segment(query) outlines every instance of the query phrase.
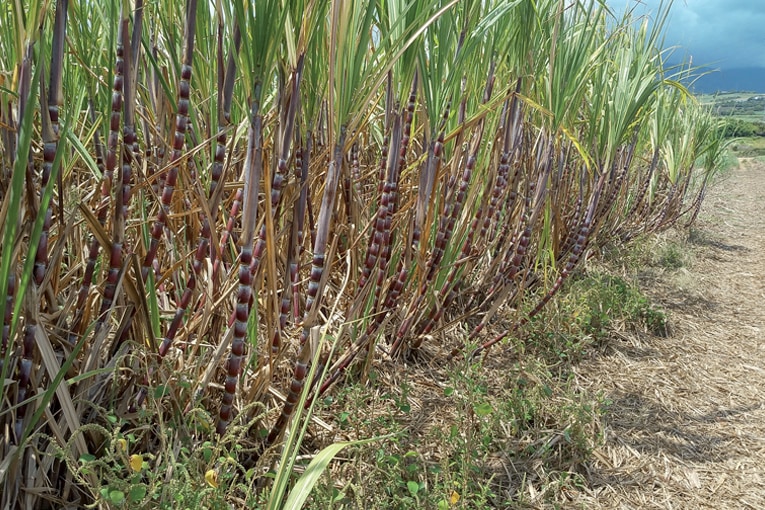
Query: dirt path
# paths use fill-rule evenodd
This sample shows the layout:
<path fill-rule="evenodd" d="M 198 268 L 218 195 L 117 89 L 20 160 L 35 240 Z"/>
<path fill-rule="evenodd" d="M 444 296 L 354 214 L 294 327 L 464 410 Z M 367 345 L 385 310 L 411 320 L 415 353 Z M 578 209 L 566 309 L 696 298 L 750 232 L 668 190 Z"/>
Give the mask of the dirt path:
<path fill-rule="evenodd" d="M 693 261 L 688 267 L 655 275 L 644 290 L 670 314 L 674 334 L 668 338 L 629 337 L 611 342 L 606 351 L 579 366 L 577 373 L 581 385 L 592 391 L 604 391 L 611 404 L 604 431 L 605 445 L 597 449 L 588 469 L 589 488 L 572 500 L 570 508 L 765 509 L 765 298 L 765 164 L 746 162 L 724 181 L 714 187 L 705 201 L 700 219 L 686 245 Z"/>

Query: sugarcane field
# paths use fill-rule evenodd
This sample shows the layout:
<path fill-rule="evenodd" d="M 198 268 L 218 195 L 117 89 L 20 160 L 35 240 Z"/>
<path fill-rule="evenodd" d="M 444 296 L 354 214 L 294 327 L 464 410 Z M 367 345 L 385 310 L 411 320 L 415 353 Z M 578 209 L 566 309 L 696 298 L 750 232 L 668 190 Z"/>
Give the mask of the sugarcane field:
<path fill-rule="evenodd" d="M 597 0 L 13 0 L 0 4 L 0 510 L 67 509 L 688 509 L 765 508 L 765 276 L 760 256 L 765 250 L 765 91 L 722 92 L 716 77 L 665 41 L 685 18 L 688 3 L 659 0 L 647 15 L 642 2 Z"/>

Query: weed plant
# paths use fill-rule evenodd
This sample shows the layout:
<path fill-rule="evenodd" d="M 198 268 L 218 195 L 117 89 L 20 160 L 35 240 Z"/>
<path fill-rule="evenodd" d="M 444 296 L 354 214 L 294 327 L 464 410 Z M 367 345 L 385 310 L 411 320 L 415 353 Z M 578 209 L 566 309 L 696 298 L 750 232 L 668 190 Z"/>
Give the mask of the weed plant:
<path fill-rule="evenodd" d="M 393 432 L 398 434 L 386 442 L 356 449 L 320 481 L 310 501 L 322 508 L 358 508 L 366 505 L 400 508 L 415 506 L 434 508 L 524 508 L 524 504 L 555 503 L 561 491 L 579 489 L 584 482 L 584 471 L 594 448 L 602 442 L 601 418 L 609 406 L 602 395 L 589 393 L 577 385 L 574 368 L 582 358 L 597 355 L 603 345 L 614 340 L 614 333 L 630 332 L 664 337 L 668 331 L 668 317 L 631 283 L 602 269 L 575 274 L 569 285 L 503 349 L 503 353 L 483 363 L 462 362 L 456 366 L 435 366 L 413 360 L 395 389 L 383 378 L 398 377 L 379 366 L 365 385 L 351 382 L 325 402 L 327 415 L 334 418 L 341 434 L 351 437 L 377 436 Z M 528 501 L 530 484 L 542 492 L 534 502 Z M 363 406 L 369 413 L 357 415 L 353 410 Z"/>

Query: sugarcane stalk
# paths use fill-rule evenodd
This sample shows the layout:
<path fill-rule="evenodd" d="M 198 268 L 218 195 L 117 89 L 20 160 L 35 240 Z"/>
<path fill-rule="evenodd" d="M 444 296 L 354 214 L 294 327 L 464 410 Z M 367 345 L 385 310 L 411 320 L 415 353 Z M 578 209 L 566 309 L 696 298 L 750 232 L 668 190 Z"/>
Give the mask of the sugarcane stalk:
<path fill-rule="evenodd" d="M 301 147 L 299 130 L 298 130 L 295 164 L 295 174 L 296 180 L 299 184 L 299 196 L 293 207 L 293 216 L 291 240 L 292 246 L 289 251 L 289 257 L 288 264 L 290 276 L 292 296 L 292 316 L 295 321 L 300 315 L 300 300 L 299 285 L 300 261 L 304 243 L 304 228 L 306 211 L 308 174 L 312 144 L 312 134 L 308 129 L 305 147 Z"/>
<path fill-rule="evenodd" d="M 212 236 L 210 220 L 203 210 L 200 214 L 200 222 L 202 226 L 194 253 L 190 271 L 186 279 L 183 292 L 177 304 L 175 313 L 166 331 L 157 353 L 158 363 L 162 362 L 173 343 L 178 331 L 182 325 L 187 310 L 194 295 L 204 262 L 208 255 Z M 225 157 L 226 141 L 226 129 L 223 124 L 230 122 L 230 110 L 233 85 L 227 85 L 226 80 L 220 79 L 223 71 L 219 66 L 219 80 L 223 82 L 222 94 L 219 98 L 223 112 L 219 116 L 219 124 L 215 157 L 213 165 L 213 180 L 210 193 L 211 201 L 214 203 L 215 189 L 221 176 L 220 171 L 215 178 L 216 165 L 221 172 Z M 232 80 L 235 73 L 234 53 L 238 51 L 241 38 L 237 23 L 235 31 L 235 49 L 229 56 L 228 80 Z M 144 386 L 137 396 L 133 408 L 140 407 L 148 393 L 149 373 L 144 380 Z M 194 172 L 191 177 L 193 186 L 196 176 Z M 215 217 L 216 213 L 211 210 L 211 217 Z M 232 216 L 239 212 L 235 210 Z"/>
<path fill-rule="evenodd" d="M 399 141 L 400 120 L 398 115 L 392 115 L 392 137 L 395 145 L 391 148 L 388 137 L 383 143 L 379 165 L 378 196 L 380 197 L 372 231 L 370 236 L 362 270 L 362 274 L 357 287 L 361 290 L 366 284 L 378 263 L 384 240 L 386 218 L 389 213 L 390 203 L 390 186 L 387 182 L 387 168 L 391 165 L 389 154 L 396 154 Z"/>
<path fill-rule="evenodd" d="M 53 42 L 51 50 L 50 82 L 47 101 L 48 119 L 43 119 L 47 129 L 42 130 L 43 142 L 43 162 L 39 196 L 41 200 L 48 186 L 58 146 L 59 126 L 59 108 L 63 103 L 62 83 L 64 42 L 66 35 L 66 24 L 68 4 L 68 0 L 57 0 L 53 34 Z M 52 209 L 50 202 L 45 212 L 45 216 L 36 254 L 33 273 L 35 284 L 40 286 L 47 270 L 48 260 L 48 243 L 52 214 Z M 63 189 L 59 191 L 63 194 Z"/>
<path fill-rule="evenodd" d="M 232 418 L 237 381 L 241 371 L 244 356 L 247 327 L 250 315 L 253 290 L 253 274 L 250 270 L 254 254 L 253 246 L 257 222 L 259 186 L 263 171 L 263 142 L 262 125 L 263 119 L 260 107 L 262 85 L 259 81 L 254 84 L 253 98 L 251 104 L 251 119 L 248 131 L 246 157 L 243 170 L 244 177 L 242 214 L 243 218 L 242 233 L 240 240 L 241 249 L 239 271 L 239 279 L 234 316 L 234 331 L 226 367 L 226 375 L 216 431 L 221 437 L 225 432 Z"/>
<path fill-rule="evenodd" d="M 116 60 L 112 96 L 109 133 L 106 160 L 106 169 L 102 186 L 102 195 L 110 193 L 114 171 L 116 166 L 124 97 L 125 77 L 125 50 L 128 39 L 128 24 L 129 20 L 126 14 L 126 3 L 122 5 L 117 36 Z M 111 307 L 115 297 L 118 276 L 122 266 L 122 253 L 124 234 L 124 223 L 125 219 L 122 208 L 123 198 L 120 180 L 118 175 L 116 186 L 112 229 L 115 236 L 112 243 L 106 280 L 94 334 L 99 332 L 105 320 L 106 313 Z"/>
<path fill-rule="evenodd" d="M 219 186 L 223 176 L 227 139 L 227 131 L 231 121 L 230 117 L 236 73 L 236 57 L 241 46 L 241 33 L 240 26 L 237 22 L 234 27 L 234 49 L 229 53 L 224 74 L 222 52 L 222 41 L 219 41 L 218 108 L 218 127 L 214 160 L 211 172 L 211 179 L 209 193 L 211 220 L 215 220 L 222 192 Z M 219 35 L 222 36 L 222 26 L 219 30 Z"/>
<path fill-rule="evenodd" d="M 345 127 L 341 126 L 339 137 L 335 146 L 333 159 L 330 161 L 326 177 L 324 191 L 316 229 L 316 239 L 314 243 L 314 251 L 303 321 L 303 328 L 300 338 L 301 355 L 307 349 L 306 344 L 314 316 L 319 305 L 321 297 L 321 278 L 325 268 L 325 259 L 332 214 L 334 208 L 339 178 L 342 170 L 343 156 L 343 148 L 346 136 Z M 266 439 L 266 446 L 271 445 L 280 437 L 289 421 L 302 389 L 307 368 L 298 361 L 295 366 L 289 392 L 285 403 L 277 420 Z"/>
<path fill-rule="evenodd" d="M 429 216 L 431 199 L 435 184 L 435 180 L 439 172 L 443 155 L 446 126 L 450 113 L 451 107 L 451 102 L 448 102 L 442 115 L 437 138 L 429 144 L 427 156 L 423 169 L 425 170 L 420 173 L 417 204 L 415 214 L 414 226 L 412 233 L 412 246 L 416 249 L 420 247 L 420 241 L 426 220 Z"/>
<path fill-rule="evenodd" d="M 188 0 L 185 24 L 185 40 L 183 57 L 181 69 L 181 78 L 179 84 L 175 130 L 172 147 L 172 151 L 169 168 L 164 176 L 164 186 L 161 196 L 159 210 L 151 230 L 151 237 L 150 244 L 143 262 L 141 272 L 142 279 L 146 281 L 149 271 L 152 267 L 157 254 L 160 239 L 168 220 L 173 195 L 177 182 L 179 167 L 187 131 L 190 102 L 190 82 L 192 74 L 192 68 L 196 22 L 197 0 Z"/>
<path fill-rule="evenodd" d="M 296 68 L 293 73 L 291 101 L 287 112 L 281 145 L 281 149 L 271 187 L 271 207 L 272 219 L 275 214 L 281 199 L 284 180 L 288 170 L 287 161 L 291 144 L 294 124 L 297 107 L 297 101 L 303 69 L 304 55 L 300 54 Z M 267 224 L 263 222 L 255 243 L 250 269 L 254 281 L 256 275 L 267 246 Z M 271 341 L 271 352 L 275 355 L 280 349 L 280 333 L 278 327 Z"/>
<path fill-rule="evenodd" d="M 599 180 L 597 187 L 591 197 L 586 218 L 579 230 L 576 243 L 570 255 L 566 265 L 553 285 L 527 316 L 515 323 L 512 327 L 488 341 L 483 343 L 471 353 L 470 358 L 474 358 L 513 333 L 526 324 L 543 309 L 548 302 L 560 289 L 566 280 L 574 270 L 586 248 L 592 234 L 592 226 L 595 222 L 593 217 L 596 213 L 605 181 L 605 173 Z"/>

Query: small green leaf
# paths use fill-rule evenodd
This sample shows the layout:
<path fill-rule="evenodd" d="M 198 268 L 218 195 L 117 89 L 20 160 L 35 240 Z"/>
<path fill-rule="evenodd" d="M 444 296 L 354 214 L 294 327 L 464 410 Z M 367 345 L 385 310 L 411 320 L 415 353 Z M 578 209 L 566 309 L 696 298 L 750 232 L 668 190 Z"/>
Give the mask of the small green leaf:
<path fill-rule="evenodd" d="M 420 487 L 418 483 L 414 481 L 408 481 L 407 483 L 407 487 L 410 493 L 413 497 L 415 497 L 419 491 Z"/>
<path fill-rule="evenodd" d="M 82 463 L 86 463 L 92 461 L 96 459 L 95 455 L 91 454 L 82 454 L 78 460 Z"/>
<path fill-rule="evenodd" d="M 487 416 L 493 412 L 493 409 L 490 403 L 482 403 L 482 404 L 475 405 L 474 410 L 477 415 L 482 417 Z"/>
<path fill-rule="evenodd" d="M 132 487 L 129 492 L 129 500 L 132 502 L 137 502 L 142 500 L 146 496 L 147 490 L 146 486 L 141 484 L 142 485 L 137 485 Z"/>
<path fill-rule="evenodd" d="M 122 504 L 125 500 L 125 493 L 119 490 L 113 490 L 109 492 L 109 497 L 110 501 L 114 504 Z"/>
<path fill-rule="evenodd" d="M 443 392 L 446 397 L 451 396 L 454 392 L 455 391 L 453 387 L 446 387 Z"/>
<path fill-rule="evenodd" d="M 167 392 L 167 387 L 164 385 L 159 385 L 154 389 L 153 394 L 154 398 L 157 399 L 164 397 Z"/>

